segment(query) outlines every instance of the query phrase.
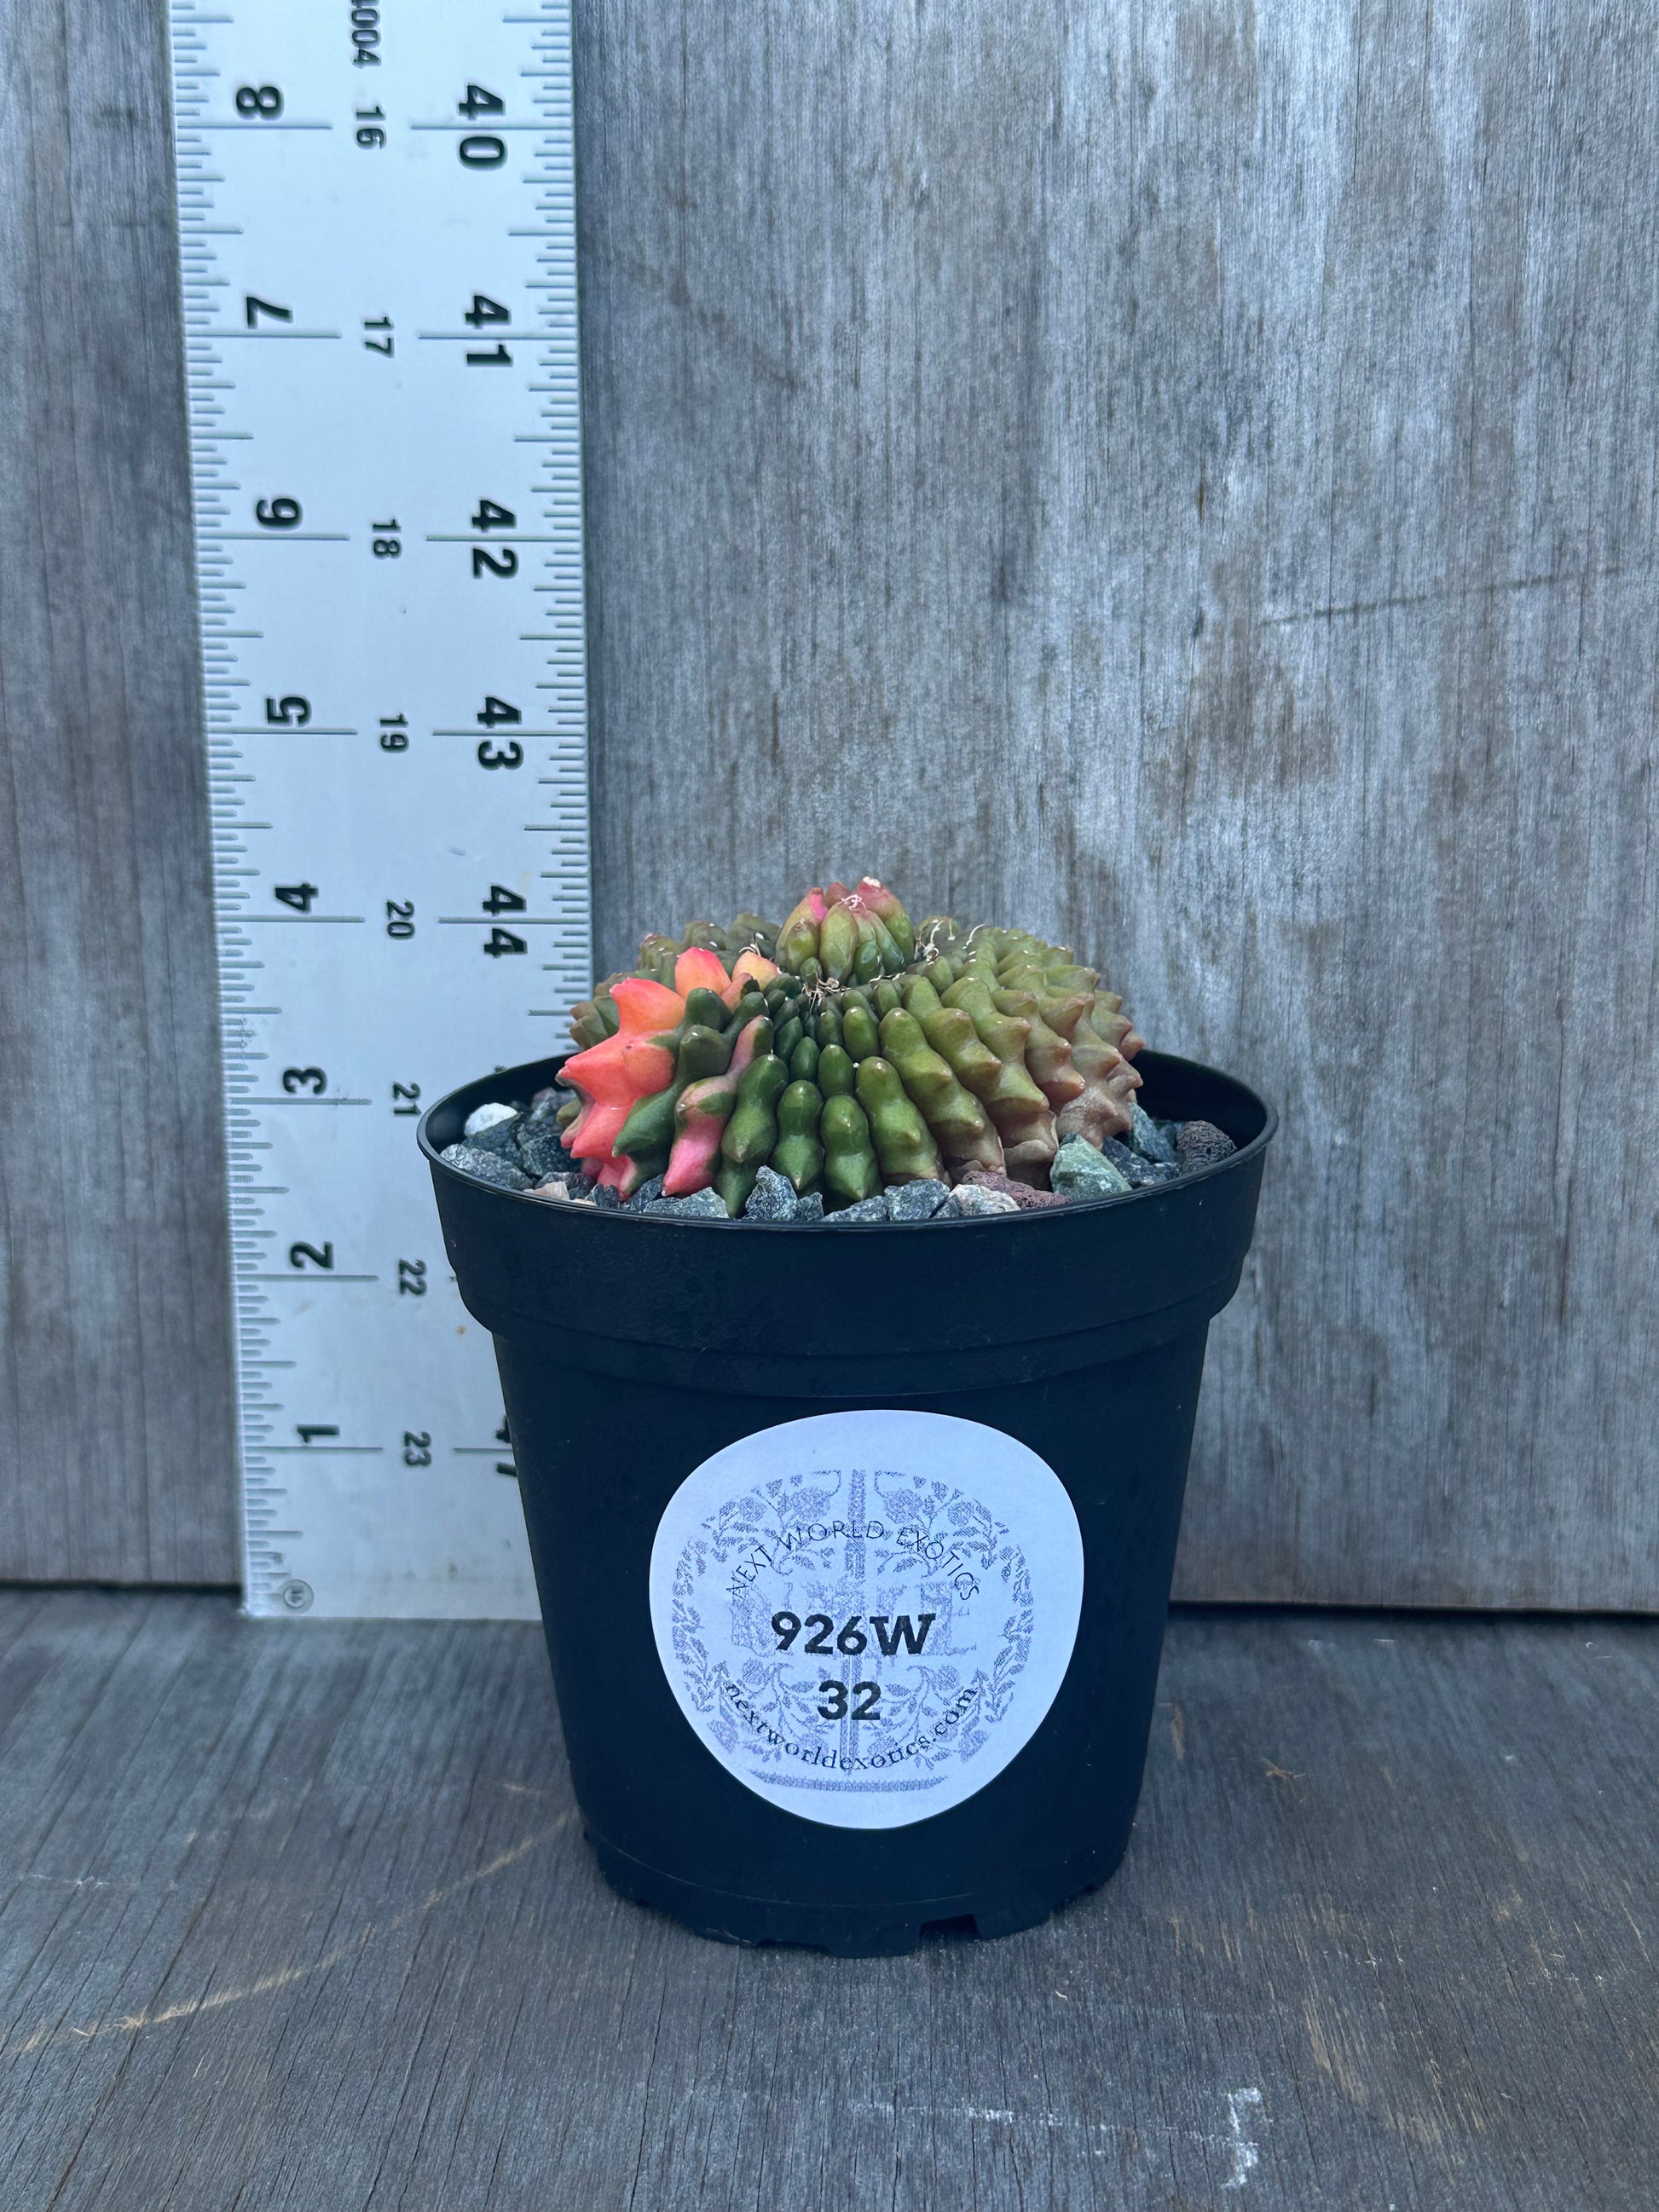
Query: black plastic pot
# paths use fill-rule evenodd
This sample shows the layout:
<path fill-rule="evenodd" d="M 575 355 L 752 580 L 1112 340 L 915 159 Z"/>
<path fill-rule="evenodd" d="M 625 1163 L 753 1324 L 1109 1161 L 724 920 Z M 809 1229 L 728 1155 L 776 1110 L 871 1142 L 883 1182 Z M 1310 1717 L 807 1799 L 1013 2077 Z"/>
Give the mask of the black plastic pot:
<path fill-rule="evenodd" d="M 1216 1122 L 1241 1148 L 1219 1165 L 1128 1197 L 980 1220 L 853 1227 L 735 1224 L 547 1203 L 474 1181 L 437 1158 L 482 1102 L 524 1100 L 557 1073 L 554 1059 L 484 1078 L 435 1105 L 421 1123 L 449 1256 L 466 1307 L 494 1335 L 572 1775 L 589 1838 L 612 1885 L 712 1936 L 863 1954 L 902 1951 L 941 1922 L 1010 1933 L 1110 1875 L 1123 1855 L 1140 1784 L 1207 1326 L 1237 1287 L 1253 1227 L 1273 1109 L 1239 1082 L 1150 1050 L 1137 1060 L 1154 1115 Z"/>

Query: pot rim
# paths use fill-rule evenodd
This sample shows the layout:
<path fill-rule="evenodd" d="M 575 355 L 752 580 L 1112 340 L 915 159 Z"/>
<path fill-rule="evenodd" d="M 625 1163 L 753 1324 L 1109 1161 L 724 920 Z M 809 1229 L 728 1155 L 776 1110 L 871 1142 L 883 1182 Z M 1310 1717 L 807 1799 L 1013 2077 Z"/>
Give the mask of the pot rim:
<path fill-rule="evenodd" d="M 872 1221 L 848 1224 L 867 1232 L 908 1232 L 921 1226 L 960 1231 L 1002 1229 L 1013 1223 L 1053 1221 L 1074 1213 L 1171 1200 L 1241 1169 L 1263 1154 L 1277 1132 L 1279 1116 L 1272 1103 L 1240 1079 L 1208 1065 L 1147 1047 L 1136 1058 L 1178 1072 L 1227 1083 L 1243 1093 L 1263 1116 L 1258 1133 L 1223 1160 L 1189 1171 L 1174 1182 L 1097 1198 L 1069 1200 L 1065 1207 L 1020 1208 L 1016 1214 L 934 1219 L 927 1223 Z M 807 1234 L 824 1228 L 825 1220 L 774 1222 L 632 1212 L 626 1208 L 552 1202 L 483 1182 L 444 1161 L 430 1134 L 431 1124 L 460 1093 L 477 1087 L 486 1079 L 476 1078 L 456 1087 L 427 1109 L 417 1124 L 417 1142 L 433 1172 L 453 1178 L 465 1189 L 556 1218 L 621 1220 L 654 1229 L 704 1230 L 720 1234 L 739 1226 L 747 1231 Z M 566 1051 L 493 1072 L 504 1093 L 518 1077 L 526 1078 L 573 1055 Z"/>

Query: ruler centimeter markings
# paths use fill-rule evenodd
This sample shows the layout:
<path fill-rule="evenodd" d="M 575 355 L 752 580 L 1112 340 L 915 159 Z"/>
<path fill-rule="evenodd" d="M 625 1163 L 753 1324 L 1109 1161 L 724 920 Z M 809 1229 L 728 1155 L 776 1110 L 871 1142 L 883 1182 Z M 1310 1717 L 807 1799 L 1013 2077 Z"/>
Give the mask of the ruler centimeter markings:
<path fill-rule="evenodd" d="M 535 1596 L 490 1345 L 455 1295 L 413 1126 L 426 1105 L 459 1082 L 550 1049 L 591 975 L 581 492 L 568 0 L 395 9 L 355 0 L 172 0 L 176 176 L 222 1011 L 242 1463 L 246 1608 L 256 1614 L 534 1617 Z"/>

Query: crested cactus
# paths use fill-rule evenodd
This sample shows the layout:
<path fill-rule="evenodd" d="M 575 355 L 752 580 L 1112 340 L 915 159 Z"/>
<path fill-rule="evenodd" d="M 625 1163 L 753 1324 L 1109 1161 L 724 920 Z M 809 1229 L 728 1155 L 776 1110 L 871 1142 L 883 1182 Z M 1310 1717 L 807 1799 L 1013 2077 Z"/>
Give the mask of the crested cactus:
<path fill-rule="evenodd" d="M 562 1072 L 581 1103 L 564 1128 L 567 1149 L 623 1200 L 658 1176 L 665 1198 L 714 1190 L 731 1215 L 741 1214 L 763 1166 L 834 1210 L 856 1205 L 891 1184 L 994 1173 L 1044 1192 L 1059 1146 L 1078 1136 L 1098 1151 L 1131 1134 L 1139 1078 L 1131 1063 L 1142 1041 L 1097 971 L 1028 933 L 931 917 L 917 928 L 891 890 L 871 878 L 809 890 L 780 927 L 745 913 L 726 926 L 698 919 L 675 939 L 655 933 L 642 941 L 636 970 L 609 977 L 573 1014 L 574 1054 Z"/>

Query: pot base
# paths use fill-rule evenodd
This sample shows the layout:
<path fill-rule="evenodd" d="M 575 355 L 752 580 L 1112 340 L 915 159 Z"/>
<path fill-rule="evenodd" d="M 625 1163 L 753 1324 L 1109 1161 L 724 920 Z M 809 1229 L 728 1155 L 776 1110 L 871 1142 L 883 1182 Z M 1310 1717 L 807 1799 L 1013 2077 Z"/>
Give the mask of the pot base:
<path fill-rule="evenodd" d="M 424 1121 L 449 1256 L 470 1311 L 493 1333 L 575 1799 L 611 1886 L 712 1938 L 863 1956 L 911 1953 L 931 1931 L 1012 1934 L 1109 1878 L 1122 1857 L 1139 1795 L 1208 1321 L 1236 1289 L 1250 1235 L 1272 1113 L 1231 1078 L 1147 1053 L 1148 1110 L 1216 1123 L 1240 1148 L 1218 1165 L 1119 1200 L 923 1226 L 888 1223 L 845 1233 L 545 1205 L 458 1173 L 440 1156 L 477 1104 L 530 1095 L 558 1070 L 553 1060 L 489 1078 L 441 1103 Z"/>
<path fill-rule="evenodd" d="M 1102 1886 L 1120 1867 L 1127 1846 L 1079 1854 L 1052 1869 L 1030 1876 L 1017 1887 L 883 1905 L 876 1910 L 739 1895 L 693 1884 L 647 1865 L 586 1826 L 586 1835 L 608 1883 L 623 1898 L 664 1911 L 699 1936 L 748 1948 L 787 1947 L 818 1950 L 842 1958 L 896 1956 L 913 1953 L 927 1936 L 962 1933 L 991 1940 L 1038 1926 L 1062 1905 Z"/>

